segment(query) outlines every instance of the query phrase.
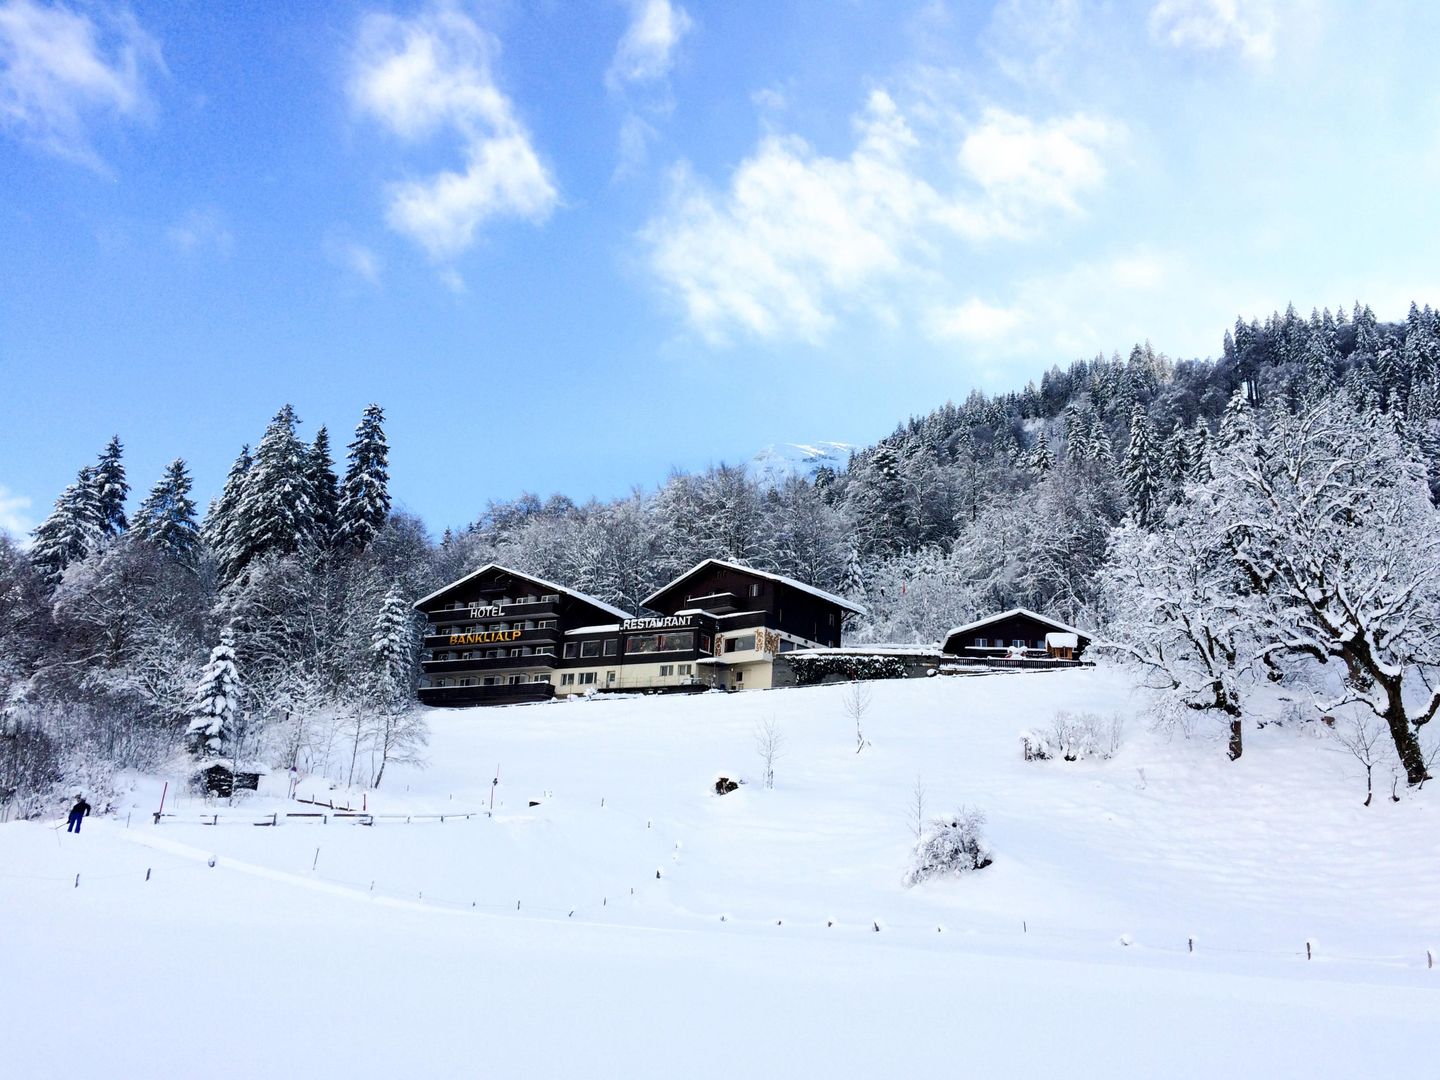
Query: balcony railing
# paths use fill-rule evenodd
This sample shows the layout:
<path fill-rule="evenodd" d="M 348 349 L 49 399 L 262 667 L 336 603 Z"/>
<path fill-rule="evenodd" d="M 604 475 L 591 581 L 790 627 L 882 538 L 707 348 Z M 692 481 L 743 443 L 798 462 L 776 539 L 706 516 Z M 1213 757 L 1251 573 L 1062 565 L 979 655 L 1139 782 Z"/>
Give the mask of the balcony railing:
<path fill-rule="evenodd" d="M 555 687 L 549 682 L 512 684 L 514 685 L 443 687 L 421 687 L 418 692 L 422 704 L 439 707 L 457 707 L 512 704 L 546 701 L 554 697 Z"/>
<path fill-rule="evenodd" d="M 445 660 L 425 660 L 421 662 L 422 671 L 428 675 L 445 675 L 508 670 L 552 669 L 557 666 L 558 657 L 548 654 L 532 654 L 524 656 L 510 656 Z"/>

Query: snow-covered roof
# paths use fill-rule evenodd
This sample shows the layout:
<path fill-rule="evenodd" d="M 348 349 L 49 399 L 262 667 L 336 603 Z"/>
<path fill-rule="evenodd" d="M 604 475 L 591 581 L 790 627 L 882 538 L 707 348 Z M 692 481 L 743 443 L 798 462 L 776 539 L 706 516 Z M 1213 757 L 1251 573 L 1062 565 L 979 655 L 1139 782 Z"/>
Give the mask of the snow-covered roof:
<path fill-rule="evenodd" d="M 1051 632 L 1047 634 L 1045 639 L 1047 646 L 1057 648 L 1078 648 L 1078 635 L 1074 633 Z"/>
<path fill-rule="evenodd" d="M 848 600 L 789 577 L 733 562 L 716 558 L 707 558 L 657 590 L 640 603 L 648 608 L 652 602 L 687 578 L 712 565 L 718 566 L 780 583 L 837 605 L 856 614 L 867 614 L 866 609 Z"/>
<path fill-rule="evenodd" d="M 1001 613 L 988 616 L 970 623 L 955 627 L 947 632 L 942 640 L 946 641 L 955 636 L 996 622 L 1014 616 L 1025 616 L 1055 628 L 1059 631 L 1089 638 L 1084 632 L 1028 609 L 1017 607 Z"/>
<path fill-rule="evenodd" d="M 601 624 L 579 627 L 565 631 L 566 636 L 572 635 L 592 633 L 611 632 L 616 632 L 621 628 L 619 623 L 612 624 Z"/>
<path fill-rule="evenodd" d="M 480 576 L 492 571 L 499 571 L 530 582 L 541 588 L 568 595 L 578 600 L 596 607 L 623 620 L 631 618 L 632 614 L 582 592 L 497 564 L 491 563 L 437 590 L 415 602 L 412 607 L 418 610 L 423 605 Z"/>

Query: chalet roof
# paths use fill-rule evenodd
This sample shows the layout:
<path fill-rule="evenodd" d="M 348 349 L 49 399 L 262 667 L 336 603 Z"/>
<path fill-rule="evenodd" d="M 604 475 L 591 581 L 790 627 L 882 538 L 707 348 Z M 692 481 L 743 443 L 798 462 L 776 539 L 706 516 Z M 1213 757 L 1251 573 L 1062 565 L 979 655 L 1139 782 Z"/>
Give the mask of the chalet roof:
<path fill-rule="evenodd" d="M 1024 608 L 1017 607 L 973 622 L 952 628 L 945 635 L 943 641 L 947 642 L 954 636 L 987 626 L 1013 616 L 1024 616 L 1051 627 L 1060 632 L 1073 634 L 1090 641 L 1090 635 L 1052 618 Z"/>
<path fill-rule="evenodd" d="M 622 620 L 632 618 L 631 614 L 585 593 L 497 564 L 491 563 L 423 597 L 411 606 L 416 609 L 485 574 L 493 571 L 505 573 L 529 582 L 543 589 L 567 595 L 579 601 L 597 608 Z"/>
<path fill-rule="evenodd" d="M 708 558 L 678 576 L 643 600 L 641 606 L 650 607 L 652 602 L 679 585 L 687 579 L 710 566 L 717 566 L 779 583 L 811 595 L 857 614 L 867 614 L 866 609 L 848 600 L 789 577 L 761 570 L 745 565 L 716 558 Z"/>

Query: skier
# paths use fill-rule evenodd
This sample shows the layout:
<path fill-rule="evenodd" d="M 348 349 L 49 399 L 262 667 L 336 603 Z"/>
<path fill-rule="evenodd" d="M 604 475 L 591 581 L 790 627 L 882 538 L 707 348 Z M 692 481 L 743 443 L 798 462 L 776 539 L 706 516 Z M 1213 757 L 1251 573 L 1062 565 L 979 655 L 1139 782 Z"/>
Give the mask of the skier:
<path fill-rule="evenodd" d="M 83 795 L 77 793 L 76 802 L 69 812 L 67 832 L 80 833 L 83 819 L 91 810 L 91 806 L 84 800 Z"/>

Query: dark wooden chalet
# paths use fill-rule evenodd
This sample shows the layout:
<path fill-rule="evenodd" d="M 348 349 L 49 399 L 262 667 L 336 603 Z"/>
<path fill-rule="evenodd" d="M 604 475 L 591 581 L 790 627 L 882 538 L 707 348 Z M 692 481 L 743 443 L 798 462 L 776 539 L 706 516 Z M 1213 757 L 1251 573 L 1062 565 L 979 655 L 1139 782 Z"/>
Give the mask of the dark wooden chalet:
<path fill-rule="evenodd" d="M 1000 659 L 1010 657 L 1018 658 L 1065 661 L 1077 661 L 1091 642 L 1090 636 L 1068 625 L 1024 608 L 1016 608 L 950 630 L 943 641 L 942 650 L 948 654 L 971 659 Z"/>
<path fill-rule="evenodd" d="M 504 704 L 544 700 L 553 696 L 560 681 L 554 675 L 567 656 L 570 630 L 629 619 L 629 613 L 583 593 L 492 563 L 420 599 L 413 607 L 427 618 L 419 695 L 423 704 L 449 706 Z M 597 657 L 604 648 L 596 642 Z"/>

